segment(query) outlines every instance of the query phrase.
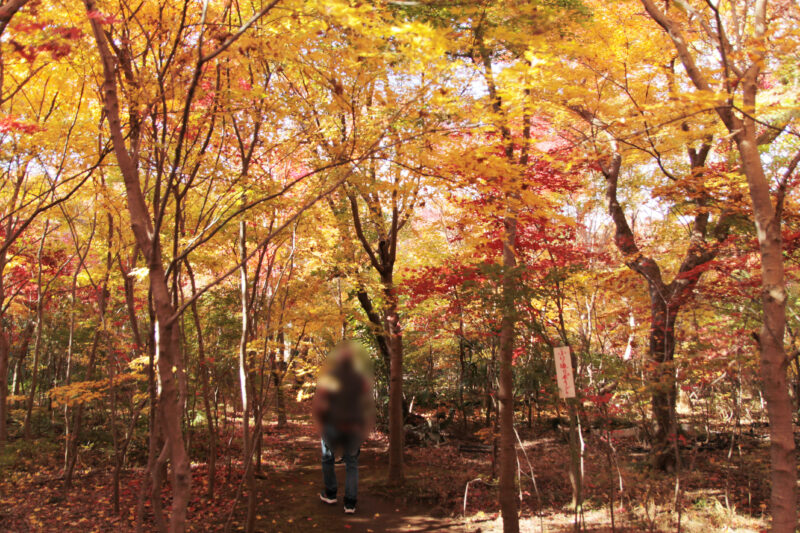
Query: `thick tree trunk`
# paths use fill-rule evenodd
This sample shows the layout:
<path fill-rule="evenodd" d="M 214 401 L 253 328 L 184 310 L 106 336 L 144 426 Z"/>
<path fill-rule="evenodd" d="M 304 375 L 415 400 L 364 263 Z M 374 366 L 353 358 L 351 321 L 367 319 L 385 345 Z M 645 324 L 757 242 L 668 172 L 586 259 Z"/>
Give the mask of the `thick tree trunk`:
<path fill-rule="evenodd" d="M 517 236 L 516 203 L 520 199 L 512 189 L 506 192 L 506 210 L 502 248 L 502 312 L 499 345 L 498 417 L 500 430 L 500 458 L 499 500 L 505 533 L 517 533 L 519 529 L 518 504 L 516 497 L 516 447 L 514 421 L 513 369 L 514 334 L 516 318 L 514 270 L 517 265 L 515 251 Z M 526 114 L 523 118 L 522 144 L 519 155 L 519 160 L 515 162 L 515 150 L 510 127 L 503 106 L 502 97 L 495 84 L 491 54 L 484 41 L 484 29 L 480 24 L 475 30 L 475 38 L 484 70 L 484 77 L 494 113 L 501 119 L 497 126 L 503 141 L 505 157 L 512 164 L 519 164 L 521 178 L 528 163 L 528 142 L 530 138 L 530 119 Z"/>
<path fill-rule="evenodd" d="M 380 228 L 377 245 L 374 249 L 364 234 L 356 194 L 352 191 L 346 191 L 350 203 L 355 232 L 370 260 L 371 265 L 379 273 L 384 297 L 382 324 L 383 342 L 376 329 L 376 338 L 383 355 L 384 347 L 389 356 L 389 468 L 388 479 L 391 484 L 400 485 L 404 482 L 403 451 L 404 445 L 403 366 L 403 349 L 402 332 L 399 319 L 399 305 L 397 292 L 393 280 L 393 273 L 396 257 L 398 234 L 408 218 L 401 216 L 396 195 L 392 196 L 391 225 L 387 228 L 384 224 L 384 219 L 379 207 L 366 196 L 362 196 L 369 207 L 369 211 L 373 216 L 371 220 Z M 370 314 L 367 303 L 366 293 L 362 291 L 359 298 L 372 324 L 376 322 L 374 313 Z"/>
<path fill-rule="evenodd" d="M 498 396 L 499 402 L 500 454 L 499 500 L 502 516 L 504 533 L 515 533 L 519 532 L 518 504 L 516 496 L 516 467 L 517 463 L 514 422 L 513 370 L 512 366 L 514 345 L 515 315 L 514 303 L 515 299 L 514 270 L 516 266 L 515 248 L 517 221 L 513 216 L 506 216 L 504 223 L 505 231 L 503 246 L 503 299 L 501 328 L 500 332 L 499 361 L 500 366 Z"/>
<path fill-rule="evenodd" d="M 650 380 L 653 418 L 656 428 L 652 445 L 652 460 L 654 468 L 671 472 L 676 466 L 679 458 L 676 454 L 676 449 L 674 440 L 677 436 L 676 410 L 677 385 L 673 358 L 675 345 L 674 332 L 677 310 L 669 307 L 663 300 L 663 295 L 651 287 L 651 326 L 649 336 L 649 356 L 654 366 Z"/>
<path fill-rule="evenodd" d="M 652 258 L 644 255 L 639 248 L 617 197 L 618 182 L 622 160 L 621 155 L 616 152 L 609 162 L 602 162 L 602 171 L 606 179 L 606 196 L 609 213 L 615 223 L 615 244 L 625 257 L 627 267 L 640 274 L 647 283 L 651 306 L 651 318 L 649 340 L 649 357 L 653 367 L 648 377 L 648 384 L 651 390 L 653 416 L 656 426 L 652 449 L 652 462 L 654 467 L 664 470 L 671 470 L 680 464 L 675 441 L 677 424 L 675 407 L 677 394 L 677 387 L 674 363 L 675 335 L 674 329 L 678 311 L 698 282 L 701 274 L 695 269 L 715 258 L 718 247 L 707 242 L 708 213 L 704 209 L 694 216 L 690 247 L 682 261 L 678 273 L 669 284 L 665 283 L 659 266 Z M 688 148 L 693 173 L 702 173 L 711 145 L 705 144 L 700 149 Z M 727 235 L 730 220 L 726 214 L 720 214 L 714 231 L 716 242 L 722 242 Z"/>
<path fill-rule="evenodd" d="M 169 451 L 169 457 L 172 464 L 172 485 L 173 491 L 172 513 L 170 519 L 170 531 L 181 532 L 185 530 L 186 522 L 186 510 L 190 498 L 191 476 L 188 457 L 185 447 L 181 422 L 182 416 L 176 376 L 173 369 L 177 367 L 177 356 L 180 352 L 177 323 L 172 322 L 165 326 L 162 325 L 162 320 L 159 316 L 158 328 L 160 333 L 158 367 L 161 384 L 161 392 L 158 402 L 161 414 L 161 421 Z M 167 287 L 163 276 L 164 286 Z"/>

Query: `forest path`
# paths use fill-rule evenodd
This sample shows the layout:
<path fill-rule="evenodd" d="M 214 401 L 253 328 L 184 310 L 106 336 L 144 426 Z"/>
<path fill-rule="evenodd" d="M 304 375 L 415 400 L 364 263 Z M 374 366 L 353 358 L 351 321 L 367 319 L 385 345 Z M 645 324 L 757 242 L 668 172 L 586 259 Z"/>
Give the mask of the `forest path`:
<path fill-rule="evenodd" d="M 322 484 L 320 443 L 310 423 L 301 419 L 291 421 L 295 431 L 290 431 L 288 439 L 281 438 L 281 451 L 286 468 L 271 470 L 258 479 L 258 493 L 257 531 L 282 532 L 346 532 L 350 533 L 468 531 L 464 523 L 449 518 L 431 516 L 431 508 L 418 503 L 379 494 L 384 483 L 386 474 L 385 449 L 381 442 L 369 440 L 363 445 L 359 461 L 359 491 L 357 512 L 353 515 L 344 515 L 341 494 L 337 505 L 326 505 L 318 497 Z M 340 489 L 344 486 L 344 464 L 337 464 L 336 468 Z"/>

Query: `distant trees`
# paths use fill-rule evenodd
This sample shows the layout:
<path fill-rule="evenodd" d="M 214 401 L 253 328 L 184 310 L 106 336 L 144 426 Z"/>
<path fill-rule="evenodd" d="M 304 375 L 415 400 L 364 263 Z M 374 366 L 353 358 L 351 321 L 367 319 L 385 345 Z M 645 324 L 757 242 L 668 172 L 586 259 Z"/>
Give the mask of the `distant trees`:
<path fill-rule="evenodd" d="M 81 31 L 64 21 L 54 22 L 51 12 L 29 5 L 27 0 L 11 0 L 0 5 L 0 36 L 8 35 L 9 27 L 13 29 L 13 46 L 0 47 L 0 142 L 2 146 L 2 185 L 0 189 L 0 377 L 0 448 L 7 440 L 7 408 L 9 359 L 12 348 L 11 320 L 8 314 L 14 301 L 36 275 L 30 270 L 24 275 L 15 265 L 19 256 L 35 254 L 30 248 L 44 230 L 36 225 L 47 212 L 62 205 L 89 183 L 96 169 L 106 154 L 105 150 L 84 151 L 88 144 L 97 140 L 83 131 L 89 124 L 85 99 L 86 79 L 62 86 L 69 74 L 64 59 L 77 43 Z"/>

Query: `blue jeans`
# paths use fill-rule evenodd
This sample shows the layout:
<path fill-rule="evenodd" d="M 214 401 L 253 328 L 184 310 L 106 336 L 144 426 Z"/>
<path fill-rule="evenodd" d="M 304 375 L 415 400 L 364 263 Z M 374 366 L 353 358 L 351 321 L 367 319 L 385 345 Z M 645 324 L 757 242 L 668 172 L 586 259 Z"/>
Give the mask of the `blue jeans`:
<path fill-rule="evenodd" d="M 344 504 L 355 505 L 357 498 L 358 476 L 358 460 L 362 440 L 360 432 L 342 432 L 331 426 L 324 426 L 322 436 L 322 470 L 326 496 L 334 498 L 337 492 L 337 480 L 335 470 L 335 450 L 341 449 L 345 465 L 346 475 Z"/>

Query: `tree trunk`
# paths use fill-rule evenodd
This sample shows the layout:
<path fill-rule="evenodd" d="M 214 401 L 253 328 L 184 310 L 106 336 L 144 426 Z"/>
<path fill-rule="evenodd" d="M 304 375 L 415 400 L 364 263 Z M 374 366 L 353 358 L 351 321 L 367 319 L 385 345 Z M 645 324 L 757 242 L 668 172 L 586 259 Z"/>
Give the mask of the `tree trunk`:
<path fill-rule="evenodd" d="M 10 342 L 9 333 L 5 327 L 5 315 L 4 311 L 6 304 L 6 299 L 4 279 L 5 268 L 7 263 L 7 248 L 3 247 L 0 251 L 0 452 L 4 447 L 8 438 L 7 428 L 8 408 L 7 400 L 8 394 L 8 375 L 10 348 Z M 6 236 L 8 236 L 11 222 L 9 219 L 6 231 Z M 3 85 L 0 83 L 0 90 Z"/>
<path fill-rule="evenodd" d="M 664 302 L 663 297 L 656 289 L 651 288 L 651 325 L 649 335 L 649 355 L 653 365 L 650 381 L 653 417 L 656 427 L 652 448 L 652 461 L 655 468 L 666 471 L 673 471 L 679 461 L 674 440 L 677 436 L 676 410 L 677 386 L 675 370 L 673 359 L 675 345 L 674 332 L 677 310 Z"/>
<path fill-rule="evenodd" d="M 185 530 L 187 506 L 190 498 L 191 476 L 188 457 L 185 447 L 181 422 L 182 415 L 178 392 L 177 379 L 173 369 L 177 367 L 177 359 L 176 354 L 180 353 L 178 329 L 176 321 L 163 326 L 160 316 L 158 326 L 160 334 L 158 365 L 159 375 L 161 382 L 161 393 L 159 397 L 160 419 L 169 451 L 169 457 L 172 464 L 172 482 L 173 491 L 172 514 L 170 518 L 170 530 L 177 533 Z M 166 288 L 166 282 L 161 269 L 163 287 Z"/>
<path fill-rule="evenodd" d="M 762 384 L 770 427 L 771 493 L 772 531 L 779 533 L 793 533 L 797 524 L 797 503 L 796 494 L 797 472 L 792 420 L 792 404 L 788 389 L 786 374 L 788 362 L 784 348 L 786 294 L 781 231 L 781 209 L 787 176 L 778 190 L 778 208 L 771 202 L 770 183 L 765 174 L 759 151 L 755 118 L 745 113 L 737 115 L 731 105 L 718 105 L 715 110 L 735 141 L 741 160 L 743 172 L 747 180 L 761 257 L 763 318 L 759 341 Z M 769 25 L 768 2 L 765 0 L 753 3 L 752 35 L 744 55 L 751 61 L 737 85 L 741 91 L 741 109 L 755 110 L 762 66 L 766 63 L 766 51 L 761 43 L 767 34 Z M 687 74 L 696 88 L 704 93 L 714 90 L 695 59 L 681 26 L 657 6 L 653 0 L 641 0 L 647 12 L 664 30 L 670 37 Z M 728 59 L 724 53 L 721 59 L 725 70 L 729 68 Z M 779 135 L 784 128 L 771 127 Z M 729 102 L 735 100 L 730 93 Z M 769 135 L 774 140 L 778 135 Z"/>
<path fill-rule="evenodd" d="M 502 247 L 502 282 L 501 323 L 499 341 L 498 417 L 500 433 L 500 458 L 499 500 L 505 533 L 517 533 L 519 529 L 518 504 L 516 497 L 516 466 L 517 462 L 514 421 L 513 360 L 516 315 L 515 304 L 515 281 L 517 225 L 515 204 L 519 199 L 515 192 L 509 189 L 506 193 L 506 209 Z M 504 144 L 504 154 L 509 163 L 521 165 L 520 177 L 524 175 L 524 169 L 528 164 L 528 142 L 530 138 L 530 118 L 526 113 L 523 118 L 522 143 L 519 155 L 519 160 L 515 162 L 515 151 L 510 128 L 503 106 L 502 97 L 496 86 L 493 73 L 492 57 L 484 42 L 484 29 L 480 24 L 475 30 L 475 39 L 484 69 L 484 76 L 493 111 L 501 121 L 496 125 Z"/>
<path fill-rule="evenodd" d="M 7 440 L 7 421 L 8 371 L 8 365 L 10 346 L 6 330 L 0 325 L 0 451 L 3 448 Z M 0 298 L 0 306 L 2 306 L 2 301 Z M 3 319 L 0 315 L 0 323 Z M 1 292 L 3 287 L 0 287 Z"/>
<path fill-rule="evenodd" d="M 515 251 L 517 221 L 513 216 L 507 215 L 504 221 L 505 231 L 503 246 L 503 276 L 502 280 L 503 300 L 501 325 L 499 343 L 499 361 L 500 367 L 498 392 L 499 408 L 500 442 L 499 468 L 500 472 L 499 485 L 499 501 L 503 522 L 503 533 L 519 533 L 518 505 L 516 494 L 516 464 L 517 464 L 514 421 L 513 371 L 512 365 L 514 346 L 515 314 L 514 303 L 515 299 L 514 272 L 516 265 Z"/>
<path fill-rule="evenodd" d="M 283 375 L 282 370 L 278 370 L 274 375 L 274 379 L 276 400 L 277 427 L 282 428 L 286 427 L 287 423 L 286 408 L 285 403 L 284 392 L 282 386 L 282 379 Z"/>
<path fill-rule="evenodd" d="M 714 259 L 718 250 L 717 246 L 708 243 L 706 237 L 709 215 L 705 210 L 698 213 L 693 222 L 690 246 L 681 263 L 678 273 L 668 285 L 664 282 L 660 268 L 656 261 L 641 252 L 617 197 L 617 192 L 622 156 L 616 152 L 610 161 L 601 162 L 601 168 L 606 180 L 606 196 L 609 214 L 615 225 L 615 245 L 626 257 L 626 266 L 642 276 L 647 283 L 651 306 L 649 357 L 654 367 L 648 378 L 648 384 L 651 389 L 653 416 L 656 426 L 652 449 L 652 462 L 654 467 L 664 470 L 673 470 L 680 460 L 675 442 L 677 422 L 675 408 L 677 394 L 675 370 L 673 362 L 675 343 L 675 323 L 679 309 L 698 282 L 701 272 L 696 272 L 696 268 Z M 699 150 L 689 149 L 691 168 L 694 173 L 702 173 L 711 145 L 705 144 Z M 720 214 L 714 231 L 717 242 L 723 241 L 727 235 L 730 220 L 726 215 Z M 630 357 L 630 341 L 625 357 Z"/>
<path fill-rule="evenodd" d="M 34 353 L 30 388 L 28 392 L 26 411 L 23 428 L 23 433 L 26 440 L 31 439 L 31 422 L 34 398 L 36 392 L 38 376 L 38 369 L 41 349 L 43 322 L 43 300 L 44 296 L 42 282 L 42 262 L 43 250 L 49 226 L 49 220 L 45 225 L 40 243 L 37 256 L 38 261 L 37 284 L 36 321 L 36 329 L 34 345 Z"/>
<path fill-rule="evenodd" d="M 76 268 L 72 278 L 70 301 L 70 311 L 69 328 L 66 360 L 65 385 L 70 385 L 72 380 L 73 357 L 75 341 L 76 311 L 75 307 L 77 298 L 77 278 L 86 255 L 84 255 L 78 268 Z M 70 410 L 69 406 L 65 404 L 63 408 L 64 422 L 64 472 L 66 472 L 69 456 L 69 449 L 72 433 Z"/>
<path fill-rule="evenodd" d="M 385 368 L 385 374 L 386 382 L 389 383 L 391 374 L 391 358 L 389 344 L 379 315 L 376 311 L 365 288 L 360 286 L 357 291 L 357 298 L 368 319 L 370 330 L 375 340 Z"/>
<path fill-rule="evenodd" d="M 250 427 L 251 399 L 248 376 L 249 372 L 247 345 L 250 330 L 249 323 L 248 288 L 246 234 L 245 221 L 241 220 L 239 227 L 240 279 L 241 317 L 241 333 L 239 351 L 239 377 L 242 406 L 244 465 L 245 469 L 244 473 L 248 496 L 247 501 L 247 511 L 245 527 L 245 531 L 249 533 L 254 530 L 255 522 L 255 479 L 253 469 L 250 465 L 253 451 Z"/>
<path fill-rule="evenodd" d="M 12 241 L 12 231 L 16 217 L 12 216 L 15 209 L 21 183 L 19 180 L 11 202 L 7 204 L 8 210 L 2 213 L 2 218 L 7 220 L 5 231 L 5 240 L 0 251 L 0 450 L 2 450 L 8 438 L 7 429 L 8 405 L 7 407 L 9 358 L 10 352 L 10 332 L 5 329 L 4 324 L 5 320 L 4 311 L 7 303 L 3 278 L 7 261 L 8 246 Z M 16 14 L 29 0 L 12 0 L 3 3 L 0 7 L 0 37 Z M 4 68 L 0 57 L 0 93 L 4 84 Z"/>
<path fill-rule="evenodd" d="M 114 453 L 114 467 L 112 473 L 112 490 L 111 501 L 114 514 L 118 515 L 120 511 L 119 502 L 120 498 L 119 485 L 119 479 L 122 461 L 120 454 L 120 447 L 117 423 L 117 396 L 116 385 L 114 381 L 116 370 L 116 362 L 114 358 L 108 357 L 108 364 L 109 386 L 111 391 L 110 414 L 110 418 L 109 423 Z"/>
<path fill-rule="evenodd" d="M 66 490 L 71 488 L 73 475 L 77 457 L 77 450 L 81 432 L 82 426 L 84 407 L 83 403 L 79 403 L 75 408 L 73 414 L 71 438 L 67 442 L 64 477 Z M 101 297 L 100 308 L 101 324 L 96 331 L 89 355 L 86 372 L 86 379 L 91 381 L 94 377 L 94 371 L 96 363 L 96 357 L 100 340 L 100 333 L 103 329 L 102 325 L 105 309 L 104 297 Z"/>
<path fill-rule="evenodd" d="M 463 321 L 460 316 L 459 356 L 459 368 L 458 391 L 458 404 L 461 415 L 462 423 L 462 429 L 466 432 L 468 428 L 468 422 L 465 404 L 464 401 L 464 384 L 466 372 L 466 363 L 463 327 Z"/>
<path fill-rule="evenodd" d="M 86 380 L 93 380 L 96 363 L 97 354 L 101 340 L 101 335 L 106 329 L 106 314 L 107 302 L 109 295 L 108 286 L 112 264 L 112 244 L 114 231 L 112 215 L 108 214 L 107 254 L 106 259 L 105 272 L 98 297 L 98 316 L 99 324 L 95 331 L 86 369 Z M 77 451 L 81 433 L 84 408 L 83 403 L 79 403 L 73 412 L 72 433 L 66 444 L 65 457 L 64 485 L 67 490 L 71 488 L 73 475 L 77 457 Z"/>
<path fill-rule="evenodd" d="M 157 323 L 157 340 L 158 366 L 161 388 L 158 404 L 160 415 L 157 419 L 164 431 L 168 453 L 173 469 L 172 487 L 173 491 L 172 512 L 170 520 L 170 528 L 173 533 L 181 533 L 185 530 L 187 506 L 190 498 L 191 476 L 181 423 L 182 416 L 175 372 L 181 366 L 177 314 L 172 302 L 167 278 L 163 263 L 161 243 L 155 231 L 140 181 L 137 163 L 128 151 L 119 112 L 116 75 L 116 63 L 104 30 L 98 21 L 90 18 L 90 22 L 103 66 L 103 79 L 102 96 L 114 152 L 124 181 L 126 201 L 131 225 L 137 244 L 145 259 L 149 275 L 150 286 Z M 83 0 L 89 14 L 97 10 L 94 0 Z"/>
<path fill-rule="evenodd" d="M 282 386 L 287 366 L 285 358 L 286 356 L 286 351 L 285 337 L 283 327 L 281 327 L 277 333 L 276 340 L 278 346 L 272 370 L 272 377 L 275 388 L 276 402 L 277 428 L 284 428 L 287 423 L 286 410 L 284 392 Z"/>
<path fill-rule="evenodd" d="M 397 296 L 391 273 L 382 276 L 385 305 L 385 321 L 387 329 L 387 344 L 390 355 L 389 434 L 389 482 L 395 484 L 402 484 L 404 480 L 403 449 L 404 445 L 403 414 L 403 355 L 402 334 L 399 323 L 398 304 Z"/>
<path fill-rule="evenodd" d="M 148 458 L 147 465 L 139 491 L 137 500 L 136 519 L 136 532 L 140 533 L 144 532 L 145 506 L 148 492 L 150 488 L 151 500 L 152 509 L 157 532 L 165 533 L 167 529 L 163 514 L 160 495 L 161 491 L 160 486 L 154 487 L 156 477 L 154 473 L 157 463 L 159 453 L 163 446 L 161 435 L 160 426 L 157 421 L 158 415 L 158 405 L 155 362 L 155 316 L 152 307 L 152 300 L 149 296 L 148 309 L 150 321 L 149 325 L 147 350 L 148 358 L 147 374 L 148 378 L 148 391 L 150 407 L 148 418 L 149 437 L 148 442 Z"/>
<path fill-rule="evenodd" d="M 215 487 L 217 444 L 217 432 L 215 426 L 214 414 L 211 409 L 211 397 L 208 364 L 205 355 L 205 346 L 201 323 L 197 307 L 196 300 L 192 299 L 191 307 L 192 314 L 197 336 L 198 348 L 198 362 L 204 407 L 206 414 L 206 422 L 209 439 L 208 478 L 207 496 L 209 500 L 213 500 Z M 193 298 L 197 290 L 193 272 L 187 260 L 187 269 L 190 279 Z"/>
<path fill-rule="evenodd" d="M 12 383 L 12 390 L 14 395 L 18 395 L 21 393 L 22 371 L 24 367 L 24 360 L 26 359 L 30 343 L 36 325 L 34 321 L 29 321 L 23 332 L 19 348 L 16 349 L 17 357 L 15 362 Z"/>
<path fill-rule="evenodd" d="M 736 137 L 744 172 L 747 178 L 752 202 L 761 258 L 763 320 L 759 340 L 762 384 L 770 427 L 771 491 L 772 531 L 782 533 L 794 533 L 797 522 L 796 482 L 797 478 L 795 447 L 792 416 L 793 408 L 787 381 L 788 360 L 784 348 L 784 338 L 786 322 L 786 297 L 781 225 L 770 197 L 769 185 L 763 170 L 755 139 L 754 123 L 746 119 L 743 133 Z"/>
<path fill-rule="evenodd" d="M 396 257 L 398 234 L 408 218 L 402 221 L 396 195 L 392 196 L 391 226 L 387 229 L 383 224 L 383 215 L 378 216 L 381 210 L 361 193 L 370 208 L 369 212 L 373 215 L 372 222 L 381 228 L 375 251 L 366 237 L 361 222 L 356 194 L 352 191 L 347 191 L 352 213 L 355 233 L 370 259 L 370 263 L 380 276 L 384 299 L 382 327 L 389 359 L 389 467 L 388 480 L 390 484 L 401 485 L 404 481 L 403 454 L 404 442 L 403 369 L 403 352 L 402 331 L 400 327 L 398 305 L 398 296 L 393 281 L 393 273 Z M 363 297 L 365 292 L 358 296 L 372 324 L 376 321 L 374 315 L 370 316 Z M 380 347 L 383 343 L 376 332 L 376 339 Z"/>

